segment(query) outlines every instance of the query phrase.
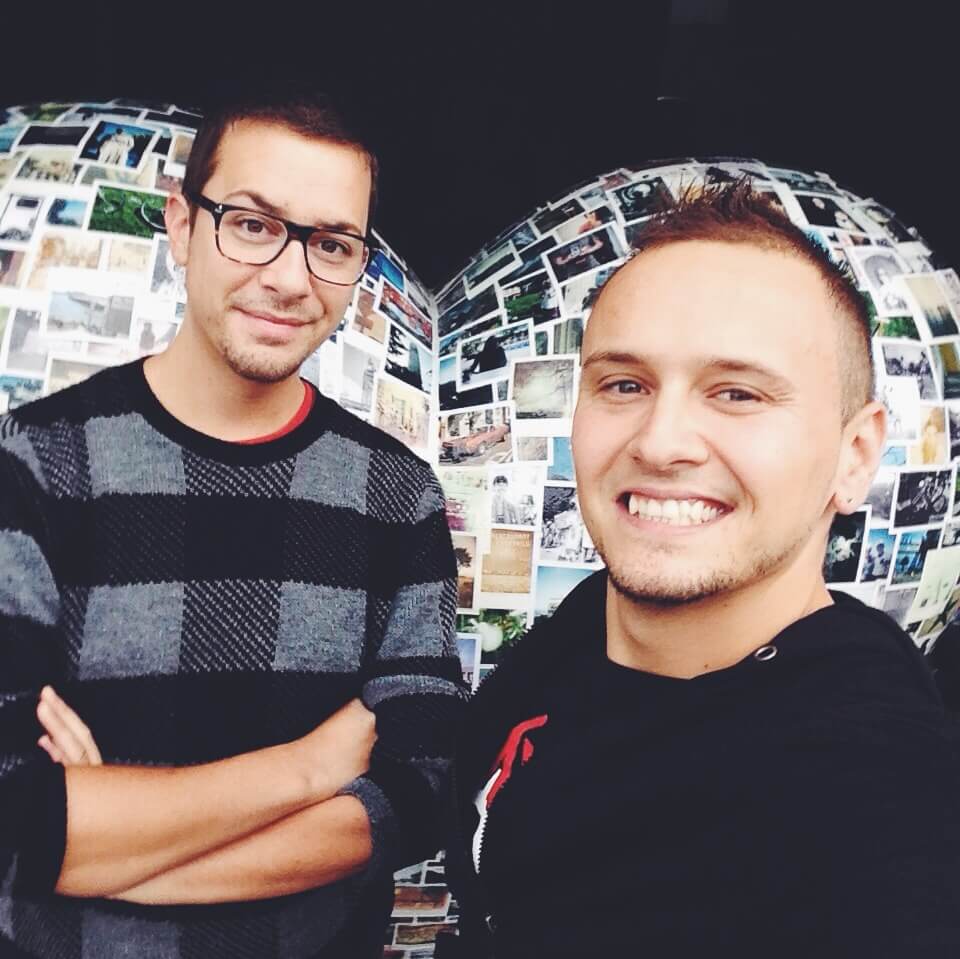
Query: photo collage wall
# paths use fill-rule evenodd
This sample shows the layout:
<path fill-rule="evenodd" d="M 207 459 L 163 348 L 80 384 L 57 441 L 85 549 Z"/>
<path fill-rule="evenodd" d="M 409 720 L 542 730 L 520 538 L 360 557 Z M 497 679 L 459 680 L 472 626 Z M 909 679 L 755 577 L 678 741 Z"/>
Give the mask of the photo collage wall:
<path fill-rule="evenodd" d="M 345 408 L 396 436 L 435 467 L 446 494 L 448 519 L 459 566 L 458 644 L 465 677 L 474 688 L 537 619 L 549 615 L 572 588 L 602 565 L 579 513 L 569 437 L 578 384 L 580 347 L 593 302 L 651 217 L 668 209 L 682 191 L 747 176 L 854 276 L 873 316 L 878 395 L 891 413 L 883 464 L 862 509 L 834 523 L 824 561 L 827 583 L 887 612 L 923 646 L 928 646 L 960 609 L 960 490 L 960 281 L 954 269 L 935 269 L 933 253 L 917 234 L 880 203 L 845 190 L 825 174 L 800 172 L 742 158 L 687 159 L 618 169 L 582 183 L 502 231 L 441 289 L 431 292 L 383 239 L 336 334 L 303 364 L 302 375 Z M 53 103 L 0 109 L 0 413 L 79 381 L 100 369 L 162 350 L 171 342 L 185 313 L 184 277 L 170 257 L 162 216 L 166 193 L 179 188 L 200 115 L 175 105 L 118 99 L 105 103 Z M 455 908 L 444 885 L 441 859 L 399 872 L 395 913 L 384 955 L 412 959 L 432 955 L 435 934 L 453 920 Z"/>

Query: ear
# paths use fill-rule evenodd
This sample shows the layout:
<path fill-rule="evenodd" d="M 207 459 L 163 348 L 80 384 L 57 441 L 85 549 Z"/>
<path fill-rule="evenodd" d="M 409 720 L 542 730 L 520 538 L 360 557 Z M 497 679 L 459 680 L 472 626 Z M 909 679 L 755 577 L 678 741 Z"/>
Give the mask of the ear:
<path fill-rule="evenodd" d="M 836 487 L 833 499 L 833 506 L 840 514 L 851 514 L 861 506 L 873 480 L 882 455 L 886 436 L 887 411 L 880 401 L 872 401 L 862 408 L 850 421 L 844 429 L 836 479 Z"/>
<path fill-rule="evenodd" d="M 186 266 L 190 234 L 190 205 L 180 192 L 174 192 L 167 196 L 164 215 L 171 253 L 175 262 L 181 266 Z"/>

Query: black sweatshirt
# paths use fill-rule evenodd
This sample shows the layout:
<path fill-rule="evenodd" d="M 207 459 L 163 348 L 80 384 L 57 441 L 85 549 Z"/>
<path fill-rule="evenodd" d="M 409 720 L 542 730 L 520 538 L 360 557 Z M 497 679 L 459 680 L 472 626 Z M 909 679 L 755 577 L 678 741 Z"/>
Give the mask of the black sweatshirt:
<path fill-rule="evenodd" d="M 481 687 L 470 709 L 456 764 L 457 805 L 447 867 L 463 913 L 461 955 L 512 957 L 636 956 L 663 957 L 960 957 L 960 790 L 942 707 L 929 671 L 911 641 L 883 614 L 839 593 L 834 604 L 793 624 L 770 641 L 776 651 L 691 680 L 671 679 L 617 666 L 605 658 L 604 573 L 578 586 L 548 623 L 536 629 Z M 488 810 L 476 879 L 470 847 L 478 819 L 472 803 L 498 765 L 501 769 Z"/>

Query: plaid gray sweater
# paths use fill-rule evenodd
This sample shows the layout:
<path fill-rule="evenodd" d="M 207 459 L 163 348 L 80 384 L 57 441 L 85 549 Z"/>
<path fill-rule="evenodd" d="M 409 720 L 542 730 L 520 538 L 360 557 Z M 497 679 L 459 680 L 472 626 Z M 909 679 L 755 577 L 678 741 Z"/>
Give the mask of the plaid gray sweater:
<path fill-rule="evenodd" d="M 391 870 L 437 851 L 438 797 L 450 758 L 452 731 L 465 698 L 453 634 L 457 575 L 440 488 L 430 468 L 399 443 L 318 395 L 307 421 L 282 438 L 252 447 L 221 442 L 187 428 L 167 413 L 149 390 L 140 362 L 112 369 L 0 419 L 0 954 L 79 959 L 125 955 L 175 959 L 378 956 L 392 900 Z M 53 895 L 66 837 L 64 773 L 35 746 L 40 730 L 34 716 L 39 689 L 51 682 L 89 724 L 107 763 L 186 765 L 210 761 L 303 736 L 355 695 L 376 712 L 378 737 L 369 773 L 345 788 L 364 804 L 372 824 L 374 857 L 364 875 L 300 894 L 261 902 L 206 906 L 150 907 Z"/>

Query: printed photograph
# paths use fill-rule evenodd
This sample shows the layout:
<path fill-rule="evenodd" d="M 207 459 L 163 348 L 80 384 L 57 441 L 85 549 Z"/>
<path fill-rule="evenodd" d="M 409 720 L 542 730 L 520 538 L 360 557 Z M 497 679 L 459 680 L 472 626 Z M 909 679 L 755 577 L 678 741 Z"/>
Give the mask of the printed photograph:
<path fill-rule="evenodd" d="M 152 238 L 155 233 L 166 232 L 163 213 L 166 199 L 165 195 L 102 185 L 97 188 L 88 225 L 89 230 L 122 234 L 146 238 Z"/>
<path fill-rule="evenodd" d="M 462 387 L 469 388 L 503 378 L 507 375 L 510 362 L 532 355 L 529 323 L 520 323 L 460 341 L 459 379 Z"/>
<path fill-rule="evenodd" d="M 458 568 L 458 596 L 457 605 L 458 609 L 476 609 L 476 592 L 475 588 L 477 572 L 476 566 L 477 550 L 477 536 L 460 533 L 453 533 L 451 537 Z"/>
<path fill-rule="evenodd" d="M 883 247 L 868 246 L 847 248 L 847 252 L 857 273 L 867 287 L 879 313 L 887 315 L 900 313 L 909 314 L 909 305 L 904 298 L 901 290 L 895 280 L 906 272 L 906 268 L 901 259 L 892 250 Z"/>
<path fill-rule="evenodd" d="M 917 466 L 943 464 L 948 461 L 948 443 L 946 417 L 944 407 L 923 407 L 921 411 L 920 440 L 908 449 L 908 464 Z"/>
<path fill-rule="evenodd" d="M 896 474 L 888 470 L 880 469 L 877 473 L 868 492 L 865 502 L 871 509 L 870 516 L 870 525 L 881 525 L 888 526 L 891 516 Z"/>
<path fill-rule="evenodd" d="M 512 244 L 507 241 L 485 255 L 469 266 L 464 275 L 464 279 L 468 294 L 473 295 L 484 283 L 500 277 L 512 271 L 520 262 L 520 258 Z"/>
<path fill-rule="evenodd" d="M 948 512 L 951 492 L 954 481 L 954 474 L 952 469 L 920 470 L 900 472 L 896 496 L 896 506 L 891 527 L 898 529 L 927 526 L 943 522 Z"/>
<path fill-rule="evenodd" d="M 553 346 L 552 353 L 557 354 L 575 354 L 579 355 L 582 343 L 584 330 L 583 317 L 572 317 L 553 324 Z"/>
<path fill-rule="evenodd" d="M 486 318 L 456 331 L 439 340 L 438 349 L 438 356 L 455 355 L 458 351 L 458 345 L 461 340 L 492 329 L 502 328 L 501 316 L 498 312 Z"/>
<path fill-rule="evenodd" d="M 538 565 L 534 607 L 535 625 L 542 619 L 552 616 L 562 601 L 573 589 L 594 572 L 592 569 L 579 567 L 566 567 Z"/>
<path fill-rule="evenodd" d="M 853 217 L 852 213 L 844 208 L 837 200 L 826 196 L 796 194 L 793 195 L 801 209 L 805 218 L 811 226 L 824 227 L 849 231 L 862 231 L 862 227 Z"/>
<path fill-rule="evenodd" d="M 439 385 L 438 389 L 439 405 L 441 411 L 455 410 L 492 403 L 494 398 L 491 384 L 461 390 L 458 385 L 458 360 L 456 356 L 449 356 L 439 360 L 438 367 Z"/>
<path fill-rule="evenodd" d="M 542 524 L 539 556 L 541 561 L 552 563 L 567 563 L 579 565 L 597 564 L 601 561 L 580 516 L 575 487 L 567 486 L 544 485 L 543 490 Z"/>
<path fill-rule="evenodd" d="M 869 582 L 887 579 L 889 574 L 894 554 L 896 542 L 896 536 L 884 529 L 873 528 L 868 530 L 865 554 L 860 578 L 862 582 Z"/>
<path fill-rule="evenodd" d="M 87 207 L 86 201 L 66 198 L 53 198 L 47 211 L 46 222 L 53 226 L 72 227 L 79 228 L 83 226 Z"/>
<path fill-rule="evenodd" d="M 40 398 L 42 394 L 43 378 L 19 375 L 14 373 L 0 373 L 0 414 L 15 410 L 19 407 Z"/>
<path fill-rule="evenodd" d="M 488 513 L 487 478 L 485 469 L 440 469 L 437 474 L 446 500 L 446 514 L 448 526 L 451 532 L 478 532 L 487 528 L 489 524 Z"/>
<path fill-rule="evenodd" d="M 30 196 L 19 194 L 11 194 L 6 197 L 5 205 L 0 197 L 0 211 L 0 240 L 16 242 L 28 242 L 32 236 L 43 201 L 42 197 Z"/>
<path fill-rule="evenodd" d="M 185 271 L 183 267 L 176 263 L 170 250 L 169 240 L 165 235 L 157 234 L 154 241 L 153 264 L 151 273 L 150 292 L 166 299 L 171 299 L 181 302 L 186 302 Z"/>
<path fill-rule="evenodd" d="M 919 438 L 921 412 L 919 386 L 917 379 L 907 376 L 899 376 L 885 380 L 880 388 L 880 398 L 888 412 L 887 431 L 887 442 L 916 442 Z"/>
<path fill-rule="evenodd" d="M 623 258 L 624 252 L 611 227 L 606 227 L 602 229 L 580 237 L 548 253 L 546 257 L 557 280 L 561 284 L 574 277 Z"/>
<path fill-rule="evenodd" d="M 516 438 L 516 458 L 518 462 L 537 462 L 548 463 L 550 454 L 550 438 L 543 436 L 525 436 Z"/>
<path fill-rule="evenodd" d="M 523 221 L 512 230 L 505 239 L 511 242 L 516 250 L 520 251 L 537 241 L 537 235 L 532 224 L 528 221 Z"/>
<path fill-rule="evenodd" d="M 134 299 L 129 296 L 97 296 L 82 292 L 54 292 L 51 296 L 45 331 L 47 336 L 77 339 L 85 339 L 89 337 L 130 340 Z"/>
<path fill-rule="evenodd" d="M 527 630 L 527 615 L 524 611 L 488 608 L 482 608 L 477 613 L 457 615 L 456 628 L 458 636 L 475 636 L 480 648 L 480 664 L 498 665 L 504 653 L 511 647 L 520 642 Z"/>
<path fill-rule="evenodd" d="M 84 381 L 104 368 L 102 364 L 80 359 L 55 357 L 51 357 L 49 361 L 49 368 L 47 373 L 45 394 L 49 395 L 60 390 Z"/>
<path fill-rule="evenodd" d="M 890 239 L 899 243 L 912 242 L 914 238 L 906 227 L 898 220 L 893 212 L 874 201 L 856 204 L 855 209 L 861 215 L 861 219 L 866 223 L 874 224 L 887 234 Z"/>
<path fill-rule="evenodd" d="M 538 503 L 543 480 L 542 469 L 528 466 L 515 466 L 511 467 L 497 467 L 490 475 L 490 522 L 494 524 L 532 527 L 536 525 L 539 510 Z"/>
<path fill-rule="evenodd" d="M 949 433 L 950 451 L 949 455 L 951 460 L 960 458 L 960 409 L 953 407 L 948 407 L 948 427 Z"/>
<path fill-rule="evenodd" d="M 945 400 L 960 399 L 960 357 L 958 353 L 956 340 L 949 340 L 932 346 L 931 353 L 935 375 L 941 394 Z"/>
<path fill-rule="evenodd" d="M 24 125 L 20 124 L 5 124 L 0 127 L 0 154 L 10 154 L 18 137 L 24 129 Z"/>
<path fill-rule="evenodd" d="M 920 314 L 929 329 L 930 337 L 935 339 L 950 336 L 956 336 L 959 331 L 945 292 L 934 274 L 904 276 L 903 281 L 920 310 Z"/>
<path fill-rule="evenodd" d="M 19 180 L 42 182 L 53 182 L 69 185 L 75 183 L 82 169 L 81 165 L 73 163 L 72 152 L 49 148 L 51 149 L 34 149 L 24 159 L 15 176 Z"/>
<path fill-rule="evenodd" d="M 882 610 L 889 616 L 902 628 L 906 625 L 906 617 L 916 595 L 916 588 L 904 588 L 885 591 L 881 605 Z"/>
<path fill-rule="evenodd" d="M 373 256 L 365 271 L 368 276 L 375 281 L 382 276 L 394 286 L 400 293 L 406 293 L 406 285 L 403 271 L 388 257 L 384 251 L 378 249 Z"/>
<path fill-rule="evenodd" d="M 140 171 L 129 171 L 116 167 L 106 167 L 95 164 L 88 164 L 79 183 L 86 185 L 91 185 L 99 181 L 105 181 L 111 184 L 116 184 L 141 187 L 146 189 L 163 188 L 157 181 L 157 164 L 148 160 Z"/>
<path fill-rule="evenodd" d="M 568 242 L 583 234 L 591 232 L 614 220 L 613 211 L 606 205 L 599 205 L 586 212 L 575 217 L 565 223 L 556 230 L 556 235 L 559 242 L 564 243 Z"/>
<path fill-rule="evenodd" d="M 653 177 L 648 179 L 633 182 L 613 191 L 612 195 L 619 206 L 624 222 L 628 222 L 650 216 L 668 210 L 674 203 L 673 195 L 661 177 Z"/>
<path fill-rule="evenodd" d="M 402 326 L 415 336 L 428 349 L 432 349 L 433 329 L 432 321 L 390 284 L 384 283 L 380 291 L 376 304 L 376 308 L 392 320 Z"/>
<path fill-rule="evenodd" d="M 476 634 L 457 634 L 457 643 L 458 655 L 461 665 L 461 671 L 464 682 L 473 690 L 477 687 L 475 683 L 479 652 Z M 395 872 L 395 880 L 399 874 Z"/>
<path fill-rule="evenodd" d="M 89 132 L 89 126 L 85 125 L 55 124 L 43 124 L 35 123 L 26 127 L 18 143 L 18 149 L 36 146 L 65 147 L 77 147 Z"/>
<path fill-rule="evenodd" d="M 64 233 L 46 232 L 40 235 L 36 254 L 27 282 L 27 288 L 33 290 L 42 290 L 47 288 L 50 280 L 50 270 L 62 267 L 95 271 L 99 264 L 103 244 L 101 238 L 81 233 Z"/>
<path fill-rule="evenodd" d="M 903 532 L 899 534 L 899 539 L 889 586 L 898 587 L 918 583 L 921 577 L 926 556 L 929 551 L 938 548 L 940 529 L 935 530 Z"/>
<path fill-rule="evenodd" d="M 548 208 L 534 215 L 531 221 L 541 236 L 552 231 L 568 220 L 584 212 L 582 204 L 574 197 L 557 206 Z"/>
<path fill-rule="evenodd" d="M 856 582 L 864 546 L 867 515 L 865 511 L 859 511 L 850 515 L 837 514 L 834 518 L 829 532 L 823 565 L 823 574 L 826 583 Z"/>
<path fill-rule="evenodd" d="M 504 463 L 512 460 L 512 443 L 510 407 L 506 404 L 474 410 L 467 410 L 442 416 L 440 420 L 440 438 L 439 461 L 443 463 L 476 466 L 488 463 Z"/>
<path fill-rule="evenodd" d="M 364 288 L 358 287 L 355 309 L 352 322 L 352 328 L 380 344 L 385 344 L 387 318 L 374 310 L 375 294 Z"/>
<path fill-rule="evenodd" d="M 18 373 L 41 374 L 45 372 L 49 348 L 49 344 L 41 334 L 41 315 L 39 311 L 24 309 L 15 309 L 12 319 L 8 318 L 5 334 L 7 342 L 5 351 L 7 368 Z"/>
<path fill-rule="evenodd" d="M 515 270 L 502 279 L 503 285 L 510 285 L 524 277 L 541 270 L 545 268 L 544 254 L 556 248 L 557 244 L 554 236 L 547 236 L 524 250 L 521 255 L 521 263 Z"/>
<path fill-rule="evenodd" d="M 377 384 L 374 424 L 424 456 L 428 450 L 430 422 L 430 407 L 429 398 L 423 393 L 396 381 L 379 377 Z"/>
<path fill-rule="evenodd" d="M 159 317 L 145 318 L 135 319 L 133 326 L 132 341 L 135 345 L 138 355 L 143 355 L 161 352 L 172 342 L 179 328 L 179 321 L 173 318 L 165 319 Z"/>
<path fill-rule="evenodd" d="M 469 325 L 499 310 L 499 305 L 495 287 L 491 286 L 482 291 L 475 298 L 466 297 L 455 302 L 441 313 L 438 322 L 438 330 L 439 336 L 444 337 L 456 330 Z"/>
<path fill-rule="evenodd" d="M 146 153 L 158 134 L 156 129 L 139 126 L 135 124 L 109 120 L 101 120 L 91 130 L 80 151 L 80 159 L 95 162 L 101 165 L 118 167 L 127 170 L 137 170 Z"/>
<path fill-rule="evenodd" d="M 369 415 L 372 409 L 376 375 L 379 369 L 379 363 L 375 355 L 344 340 L 342 355 L 342 372 L 340 402 L 350 410 Z"/>
<path fill-rule="evenodd" d="M 793 190 L 814 192 L 822 194 L 836 194 L 837 190 L 828 180 L 811 174 L 787 169 L 768 167 L 766 172 L 775 179 L 786 184 Z"/>
<path fill-rule="evenodd" d="M 907 616 L 908 620 L 923 619 L 936 616 L 944 610 L 957 583 L 957 579 L 960 574 L 960 550 L 952 549 L 930 549 L 927 554 L 914 602 Z"/>
<path fill-rule="evenodd" d="M 482 555 L 481 566 L 481 591 L 486 594 L 525 594 L 530 592 L 531 584 L 533 539 L 534 531 L 497 528 L 490 529 L 490 539 L 489 550 Z"/>
<path fill-rule="evenodd" d="M 940 399 L 927 349 L 919 344 L 888 342 L 882 342 L 881 347 L 886 375 L 891 377 L 910 376 L 917 378 L 921 400 L 934 402 Z"/>
<path fill-rule="evenodd" d="M 602 288 L 615 271 L 615 267 L 609 267 L 576 279 L 563 287 L 562 292 L 563 313 L 567 316 L 575 316 L 589 313 Z"/>
<path fill-rule="evenodd" d="M 512 398 L 515 404 L 517 418 L 544 420 L 569 419 L 572 415 L 575 398 L 575 370 L 576 360 L 568 358 L 518 360 L 512 369 Z"/>
<path fill-rule="evenodd" d="M 530 320 L 536 325 L 557 319 L 560 315 L 558 294 L 552 278 L 545 270 L 502 288 L 502 294 L 508 323 Z"/>
<path fill-rule="evenodd" d="M 14 249 L 0 248 L 0 286 L 9 287 L 15 287 L 19 284 L 20 273 L 24 263 L 25 255 L 23 251 Z"/>
<path fill-rule="evenodd" d="M 106 269 L 111 272 L 119 272 L 139 274 L 146 274 L 154 251 L 150 245 L 137 240 L 124 240 L 116 239 L 109 242 L 106 264 Z"/>
<path fill-rule="evenodd" d="M 575 475 L 570 437 L 566 436 L 552 437 L 552 460 L 548 468 L 547 478 L 551 480 L 570 482 L 575 482 Z"/>
<path fill-rule="evenodd" d="M 421 348 L 410 334 L 396 324 L 391 324 L 388 336 L 385 371 L 417 389 L 430 393 L 432 378 L 432 359 L 429 353 Z"/>

